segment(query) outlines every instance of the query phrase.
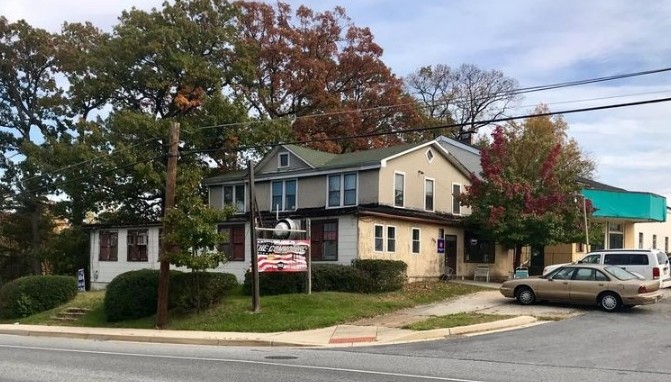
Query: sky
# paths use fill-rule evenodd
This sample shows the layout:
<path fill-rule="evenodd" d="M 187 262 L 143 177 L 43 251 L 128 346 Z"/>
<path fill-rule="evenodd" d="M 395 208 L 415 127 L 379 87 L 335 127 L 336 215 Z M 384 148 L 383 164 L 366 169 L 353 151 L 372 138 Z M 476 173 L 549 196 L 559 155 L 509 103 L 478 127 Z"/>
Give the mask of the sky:
<path fill-rule="evenodd" d="M 422 66 L 442 64 L 457 67 L 464 63 L 474 64 L 484 69 L 496 69 L 517 80 L 522 87 L 550 84 L 671 67 L 671 45 L 666 42 L 671 33 L 671 2 L 652 0 L 637 2 L 629 0 L 511 0 L 501 1 L 479 0 L 307 0 L 301 1 L 287 0 L 293 9 L 303 4 L 316 11 L 330 10 L 341 5 L 356 26 L 370 28 L 378 44 L 384 49 L 383 60 L 398 77 L 406 76 Z M 566 115 L 570 136 L 578 141 L 583 152 L 596 162 L 597 169 L 594 180 L 633 191 L 649 192 L 665 196 L 671 205 L 671 102 Z M 671 97 L 671 72 L 655 75 L 529 94 L 507 113 L 513 115 L 527 114 L 536 104 L 545 103 L 554 111 Z M 162 0 L 1 0 L 0 13 L 11 21 L 24 19 L 34 26 L 57 32 L 63 22 L 90 22 L 107 31 L 116 23 L 121 11 L 133 6 L 147 10 L 161 5 Z"/>

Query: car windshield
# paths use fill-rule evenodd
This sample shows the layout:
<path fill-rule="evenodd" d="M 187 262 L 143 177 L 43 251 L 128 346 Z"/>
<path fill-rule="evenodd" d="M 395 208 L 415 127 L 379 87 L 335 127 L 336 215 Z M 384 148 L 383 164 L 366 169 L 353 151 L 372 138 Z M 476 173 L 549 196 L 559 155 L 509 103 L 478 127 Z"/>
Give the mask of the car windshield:
<path fill-rule="evenodd" d="M 611 266 L 603 268 L 611 275 L 620 280 L 625 280 L 638 279 L 637 276 L 628 271 L 616 266 Z"/>

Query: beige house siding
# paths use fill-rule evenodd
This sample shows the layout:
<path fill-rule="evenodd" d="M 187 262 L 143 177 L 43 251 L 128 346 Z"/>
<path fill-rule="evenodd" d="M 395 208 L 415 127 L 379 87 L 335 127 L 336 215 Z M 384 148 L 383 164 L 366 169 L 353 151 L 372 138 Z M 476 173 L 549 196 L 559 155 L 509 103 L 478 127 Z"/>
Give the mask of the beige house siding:
<path fill-rule="evenodd" d="M 545 247 L 544 265 L 546 266 L 554 264 L 568 263 L 580 260 L 586 253 L 585 249 L 586 247 L 584 244 L 582 251 L 579 251 L 578 244 L 571 243 L 569 244 L 560 244 Z"/>
<path fill-rule="evenodd" d="M 653 235 L 656 235 L 656 241 L 655 249 L 659 249 L 668 253 L 671 249 L 671 215 L 667 208 L 667 216 L 665 222 L 645 223 L 635 223 L 633 227 L 635 244 L 634 244 L 633 248 L 637 248 L 641 247 L 646 249 L 653 248 Z M 639 245 L 639 234 L 643 234 L 643 241 L 642 246 Z"/>
<path fill-rule="evenodd" d="M 358 189 L 358 199 L 359 205 L 363 205 L 367 204 L 378 203 L 378 198 L 379 194 L 380 186 L 378 182 L 379 178 L 379 169 L 373 170 L 359 171 L 358 182 L 359 180 Z"/>
<path fill-rule="evenodd" d="M 457 258 L 463 253 L 463 231 L 458 228 L 426 223 L 422 223 L 376 217 L 359 217 L 358 223 L 359 235 L 358 239 L 359 259 L 372 259 L 401 260 L 408 264 L 407 274 L 410 282 L 426 278 L 438 278 L 444 273 L 444 255 L 437 252 L 437 241 L 439 229 L 444 229 L 446 234 L 457 235 Z M 386 226 L 396 227 L 396 251 L 392 252 L 387 252 Z M 383 251 L 379 252 L 374 251 L 375 225 L 383 225 L 384 239 Z M 420 228 L 420 250 L 419 254 L 412 253 L 411 248 L 412 228 Z"/>
<path fill-rule="evenodd" d="M 425 210 L 425 181 L 428 177 L 434 181 L 434 211 L 439 212 L 452 212 L 452 184 L 457 183 L 462 185 L 462 192 L 466 191 L 465 186 L 469 184 L 469 179 L 452 165 L 435 146 L 426 146 L 396 158 L 389 160 L 379 173 L 379 203 L 394 206 L 394 181 L 396 173 L 401 173 L 405 176 L 404 199 L 404 208 Z M 429 148 L 433 151 L 434 156 L 431 162 L 427 159 L 426 153 Z M 470 210 L 462 207 L 462 214 L 469 214 Z"/>

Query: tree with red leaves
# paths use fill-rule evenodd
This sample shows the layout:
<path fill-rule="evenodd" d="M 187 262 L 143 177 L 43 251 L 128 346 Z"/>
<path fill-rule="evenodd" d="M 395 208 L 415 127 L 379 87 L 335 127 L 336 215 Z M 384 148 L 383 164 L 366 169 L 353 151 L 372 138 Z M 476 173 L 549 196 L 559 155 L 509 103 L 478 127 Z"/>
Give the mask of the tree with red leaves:
<path fill-rule="evenodd" d="M 466 220 L 479 234 L 516 251 L 515 266 L 519 266 L 521 248 L 525 246 L 540 247 L 560 243 L 585 242 L 583 202 L 578 195 L 582 187 L 577 181 L 578 177 L 589 177 L 594 170 L 594 163 L 582 155 L 576 141 L 567 137 L 568 126 L 561 116 L 552 117 L 542 116 L 527 119 L 520 124 L 511 123 L 505 126 L 497 126 L 492 134 L 492 142 L 484 141 L 481 150 L 481 172 L 479 177 L 474 175 L 461 200 L 463 205 L 471 207 L 472 213 Z M 538 106 L 534 112 L 540 114 L 548 111 L 546 106 Z M 587 199 L 586 213 L 590 216 L 593 208 Z"/>

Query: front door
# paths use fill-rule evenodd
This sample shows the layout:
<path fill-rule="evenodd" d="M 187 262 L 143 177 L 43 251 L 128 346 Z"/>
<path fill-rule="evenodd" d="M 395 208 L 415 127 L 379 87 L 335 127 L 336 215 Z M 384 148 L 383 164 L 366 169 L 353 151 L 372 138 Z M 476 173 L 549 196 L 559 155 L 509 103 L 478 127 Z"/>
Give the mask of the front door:
<path fill-rule="evenodd" d="M 529 267 L 529 275 L 541 275 L 544 268 L 544 247 L 531 247 L 531 255 Z"/>
<path fill-rule="evenodd" d="M 456 268 L 457 258 L 456 260 L 457 252 L 457 235 L 444 235 L 445 247 L 445 269 L 444 274 L 456 274 Z M 452 272 L 448 272 L 451 268 Z"/>

